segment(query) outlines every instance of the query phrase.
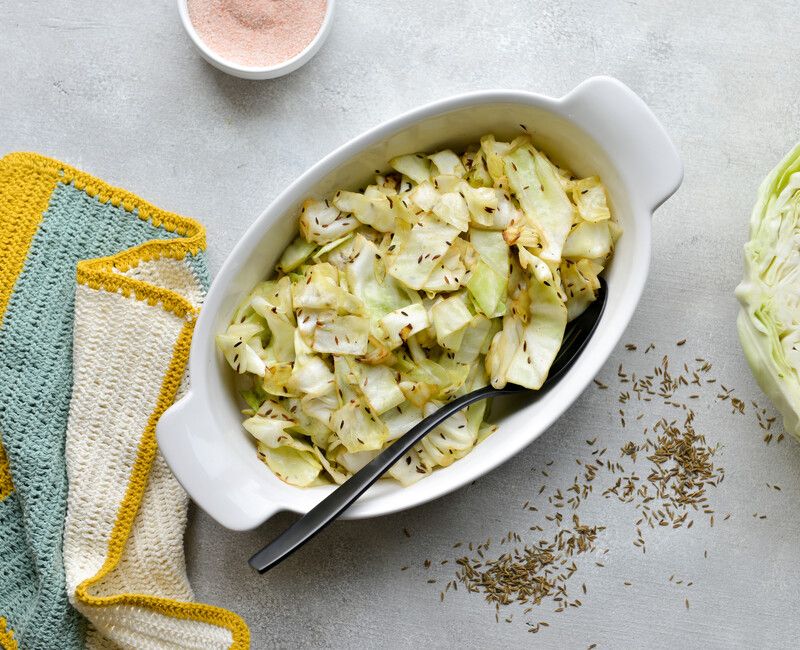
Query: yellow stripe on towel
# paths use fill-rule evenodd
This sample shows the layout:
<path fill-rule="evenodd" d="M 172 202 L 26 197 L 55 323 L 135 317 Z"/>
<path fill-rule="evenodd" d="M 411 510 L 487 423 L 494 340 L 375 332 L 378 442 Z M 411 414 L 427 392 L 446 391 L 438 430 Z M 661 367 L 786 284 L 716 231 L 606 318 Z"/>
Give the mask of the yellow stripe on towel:
<path fill-rule="evenodd" d="M 15 284 L 22 269 L 32 241 L 47 207 L 52 192 L 58 181 L 58 177 L 47 170 L 35 169 L 32 173 L 24 167 L 14 164 L 14 156 L 9 156 L 0 161 L 0 196 L 5 197 L 0 203 L 0 284 L 0 325 L 1 325 Z M 0 441 L 0 502 L 13 493 L 13 484 L 7 458 Z"/>
<path fill-rule="evenodd" d="M 0 617 L 0 647 L 4 650 L 18 650 L 18 643 L 11 629 L 7 627 L 7 622 L 4 617 Z"/>
<path fill-rule="evenodd" d="M 42 158 L 33 154 L 10 154 L 0 161 L 0 194 L 4 199 L 0 204 L 0 287 L 0 324 L 1 324 L 16 281 L 22 269 L 32 241 L 41 221 L 53 190 L 59 181 L 57 170 L 47 165 L 19 165 L 20 160 L 35 161 Z"/>
<path fill-rule="evenodd" d="M 10 470 L 6 454 L 2 445 L 2 441 L 0 438 L 0 501 L 4 500 L 7 497 L 13 492 L 13 484 Z"/>

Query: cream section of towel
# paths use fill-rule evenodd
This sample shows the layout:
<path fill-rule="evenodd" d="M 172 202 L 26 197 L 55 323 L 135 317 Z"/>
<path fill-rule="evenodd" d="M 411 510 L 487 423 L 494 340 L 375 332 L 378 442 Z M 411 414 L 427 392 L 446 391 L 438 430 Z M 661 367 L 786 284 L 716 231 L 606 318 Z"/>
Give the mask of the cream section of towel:
<path fill-rule="evenodd" d="M 159 306 L 131 297 L 78 285 L 76 293 L 73 355 L 74 382 L 66 442 L 66 455 L 69 484 L 68 510 L 64 539 L 64 560 L 68 591 L 72 604 L 90 620 L 91 628 L 87 640 L 89 647 L 145 649 L 200 648 L 230 648 L 232 633 L 222 626 L 168 615 L 163 602 L 145 598 L 140 604 L 106 602 L 102 605 L 88 604 L 75 596 L 76 587 L 99 572 L 109 557 L 109 546 L 123 500 L 129 495 L 131 472 L 140 452 L 140 443 L 156 404 L 185 320 Z M 183 550 L 187 498 L 160 455 L 156 453 L 132 529 L 117 566 L 89 590 L 94 597 L 139 594 L 177 601 L 191 601 L 192 593 L 186 574 Z M 194 278 L 179 261 L 150 262 L 130 275 L 168 287 L 196 302 L 202 294 Z"/>
<path fill-rule="evenodd" d="M 185 260 L 169 258 L 161 258 L 154 260 L 144 261 L 120 274 L 174 291 L 186 298 L 195 306 L 199 306 L 204 296 L 203 291 Z"/>

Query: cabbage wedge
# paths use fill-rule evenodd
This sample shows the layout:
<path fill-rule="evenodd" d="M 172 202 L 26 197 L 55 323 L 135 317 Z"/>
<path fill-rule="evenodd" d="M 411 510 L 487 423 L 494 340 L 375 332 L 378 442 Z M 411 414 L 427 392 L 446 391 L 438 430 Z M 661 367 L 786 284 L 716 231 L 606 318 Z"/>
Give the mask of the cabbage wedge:
<path fill-rule="evenodd" d="M 744 278 L 735 290 L 742 307 L 737 320 L 739 336 L 747 360 L 759 384 L 783 416 L 785 430 L 800 439 L 800 144 L 798 144 L 762 182 L 750 221 L 750 239 L 745 246 L 745 263 Z"/>

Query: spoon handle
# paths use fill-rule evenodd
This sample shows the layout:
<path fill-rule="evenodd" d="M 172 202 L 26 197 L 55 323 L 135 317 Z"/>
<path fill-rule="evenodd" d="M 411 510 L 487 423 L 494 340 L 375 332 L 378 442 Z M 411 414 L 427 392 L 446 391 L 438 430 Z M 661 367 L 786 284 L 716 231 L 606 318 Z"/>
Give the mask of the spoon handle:
<path fill-rule="evenodd" d="M 475 402 L 492 396 L 524 391 L 526 389 L 510 385 L 500 390 L 486 386 L 471 392 L 443 405 L 440 409 L 423 419 L 383 451 L 269 544 L 249 559 L 249 564 L 261 573 L 265 572 L 278 563 L 326 527 L 354 502 L 376 481 L 398 461 L 417 443 L 433 429 L 453 414 Z"/>

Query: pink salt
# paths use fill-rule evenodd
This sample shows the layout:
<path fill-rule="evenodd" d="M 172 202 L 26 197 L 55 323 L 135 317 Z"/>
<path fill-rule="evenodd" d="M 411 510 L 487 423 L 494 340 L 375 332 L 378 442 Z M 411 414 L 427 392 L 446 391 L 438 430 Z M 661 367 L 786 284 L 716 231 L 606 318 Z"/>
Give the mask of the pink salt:
<path fill-rule="evenodd" d="M 193 26 L 205 44 L 223 58 L 241 65 L 257 67 L 271 66 L 285 61 L 300 53 L 316 36 L 324 20 L 327 0 L 188 0 L 188 11 Z"/>

